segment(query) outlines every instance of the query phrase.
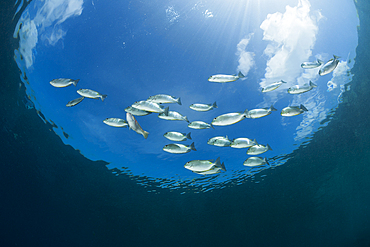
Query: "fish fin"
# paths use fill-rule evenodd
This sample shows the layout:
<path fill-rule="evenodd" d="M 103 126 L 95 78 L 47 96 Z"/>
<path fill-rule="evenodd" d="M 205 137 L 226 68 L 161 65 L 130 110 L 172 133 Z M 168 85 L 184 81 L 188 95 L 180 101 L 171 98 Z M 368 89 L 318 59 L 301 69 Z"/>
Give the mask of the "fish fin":
<path fill-rule="evenodd" d="M 194 141 L 190 146 L 190 149 L 194 151 L 197 151 L 194 145 Z"/>
<path fill-rule="evenodd" d="M 324 63 L 325 62 L 319 59 L 317 59 L 317 61 L 320 65 Z"/>
<path fill-rule="evenodd" d="M 282 80 L 280 81 L 283 83 L 288 83 L 286 81 Z"/>
<path fill-rule="evenodd" d="M 271 105 L 270 110 L 271 111 L 277 111 L 277 109 L 273 107 L 275 106 Z"/>
<path fill-rule="evenodd" d="M 177 100 L 177 103 L 180 105 L 182 105 L 180 96 Z"/>
<path fill-rule="evenodd" d="M 315 85 L 311 80 L 309 84 L 311 87 L 317 87 L 316 83 Z"/>
<path fill-rule="evenodd" d="M 241 73 L 243 72 L 239 71 L 238 76 L 240 78 L 244 78 L 245 76 Z"/>
<path fill-rule="evenodd" d="M 146 140 L 149 134 L 149 132 L 145 131 L 143 131 L 143 135 Z"/>
<path fill-rule="evenodd" d="M 248 109 L 246 109 L 243 114 L 247 117 L 248 115 L 248 111 L 249 113 Z"/>
<path fill-rule="evenodd" d="M 268 143 L 266 146 L 268 149 L 269 150 L 273 151 L 272 150 L 272 149 L 269 145 Z"/>
<path fill-rule="evenodd" d="M 259 145 L 256 139 L 252 140 L 254 141 L 255 145 Z"/>
<path fill-rule="evenodd" d="M 226 171 L 226 166 L 225 168 L 224 161 L 221 165 L 221 169 L 224 171 Z"/>
<path fill-rule="evenodd" d="M 165 116 L 168 116 L 169 108 L 170 107 L 166 107 L 164 110 L 164 112 L 163 112 Z"/>
<path fill-rule="evenodd" d="M 108 95 L 101 95 L 101 100 L 104 101 L 107 96 Z"/>
<path fill-rule="evenodd" d="M 191 140 L 192 139 L 191 136 L 191 132 L 189 132 L 186 136 L 186 138 Z"/>
<path fill-rule="evenodd" d="M 334 55 L 333 56 L 335 60 L 336 60 L 342 57 Z"/>
<path fill-rule="evenodd" d="M 264 161 L 267 165 L 271 166 L 270 165 L 267 160 L 266 157 L 263 159 L 263 163 Z"/>
<path fill-rule="evenodd" d="M 210 124 L 213 129 L 215 129 L 213 125 L 211 124 Z"/>
<path fill-rule="evenodd" d="M 214 108 L 218 108 L 217 104 L 216 103 L 215 101 L 212 106 Z"/>
<path fill-rule="evenodd" d="M 186 116 L 184 116 L 185 121 L 189 123 L 190 123 L 190 122 Z"/>
<path fill-rule="evenodd" d="M 215 167 L 221 167 L 220 157 L 218 157 L 214 163 Z"/>
<path fill-rule="evenodd" d="M 305 106 L 301 104 L 300 107 L 300 109 L 304 111 L 308 111 L 308 110 Z"/>
<path fill-rule="evenodd" d="M 81 80 L 79 79 L 75 80 L 73 82 L 74 87 L 75 86 L 77 86 L 77 83 Z"/>

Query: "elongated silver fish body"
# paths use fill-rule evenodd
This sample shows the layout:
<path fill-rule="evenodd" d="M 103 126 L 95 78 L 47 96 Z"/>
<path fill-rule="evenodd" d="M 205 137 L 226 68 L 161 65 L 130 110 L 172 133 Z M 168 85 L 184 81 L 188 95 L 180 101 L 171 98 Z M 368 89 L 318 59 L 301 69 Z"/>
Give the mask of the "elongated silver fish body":
<path fill-rule="evenodd" d="M 117 118 L 106 118 L 103 122 L 108 125 L 114 127 L 127 127 L 128 125 L 127 121 L 123 119 Z"/>
<path fill-rule="evenodd" d="M 278 111 L 272 106 L 269 108 L 255 109 L 248 111 L 247 115 L 246 116 L 247 118 L 251 118 L 254 119 L 263 117 L 268 115 L 271 114 L 272 111 Z"/>
<path fill-rule="evenodd" d="M 170 153 L 179 154 L 187 153 L 191 151 L 191 150 L 196 151 L 194 144 L 193 142 L 190 146 L 188 146 L 181 144 L 173 143 L 175 144 L 169 144 L 164 146 L 163 150 Z"/>
<path fill-rule="evenodd" d="M 222 163 L 221 165 L 220 158 L 219 156 L 216 161 L 214 163 L 210 160 L 194 160 L 187 162 L 184 166 L 185 168 L 190 170 L 194 172 L 205 172 L 210 170 L 214 168 L 219 168 L 225 171 L 226 171 L 225 165 Z"/>
<path fill-rule="evenodd" d="M 299 94 L 307 92 L 311 90 L 316 87 L 318 86 L 315 84 L 311 81 L 310 80 L 309 84 L 300 85 L 296 85 L 292 87 L 289 88 L 288 91 L 289 94 Z"/>
<path fill-rule="evenodd" d="M 241 121 L 245 119 L 248 113 L 248 112 L 247 108 L 243 113 L 238 112 L 236 113 L 229 113 L 221 115 L 213 119 L 212 123 L 211 124 L 215 126 L 225 126 L 234 124 Z"/>
<path fill-rule="evenodd" d="M 55 87 L 66 87 L 70 85 L 78 86 L 77 85 L 77 84 L 79 81 L 79 79 L 76 80 L 64 78 L 57 78 L 59 79 L 54 79 L 51 81 L 50 82 L 51 85 Z"/>
<path fill-rule="evenodd" d="M 191 136 L 191 132 L 187 133 L 189 134 L 177 132 L 167 132 L 164 134 L 164 138 L 165 137 L 170 140 L 173 141 L 184 141 L 188 139 L 192 139 Z"/>
<path fill-rule="evenodd" d="M 316 68 L 322 65 L 323 63 L 323 61 L 319 59 L 318 58 L 316 62 L 303 62 L 301 65 L 302 68 L 307 69 L 311 69 Z"/>
<path fill-rule="evenodd" d="M 213 75 L 208 78 L 208 81 L 213 82 L 221 83 L 232 82 L 238 80 L 240 78 L 244 78 L 245 76 L 240 72 L 239 71 L 238 75 L 229 75 L 221 74 Z"/>
<path fill-rule="evenodd" d="M 207 142 L 207 144 L 221 147 L 226 147 L 230 146 L 231 142 L 228 138 L 226 135 L 226 137 L 218 136 L 216 137 L 210 138 Z"/>
<path fill-rule="evenodd" d="M 250 155 L 258 155 L 268 151 L 268 150 L 272 150 L 270 146 L 267 144 L 266 146 L 259 144 L 257 144 L 252 146 L 248 149 L 247 154 Z"/>
<path fill-rule="evenodd" d="M 276 89 L 282 85 L 283 83 L 287 83 L 285 81 L 281 80 L 281 81 L 273 83 L 263 88 L 262 87 L 262 91 L 263 93 L 272 91 Z"/>
<path fill-rule="evenodd" d="M 192 110 L 203 112 L 211 110 L 215 108 L 218 108 L 216 102 L 212 103 L 214 104 L 206 104 L 196 103 L 189 106 Z"/>
<path fill-rule="evenodd" d="M 248 138 L 237 138 L 235 139 L 231 142 L 230 147 L 235 148 L 247 148 L 252 146 L 256 144 L 256 141 L 254 140 L 252 140 Z"/>
<path fill-rule="evenodd" d="M 319 71 L 319 75 L 321 76 L 331 73 L 337 66 L 339 62 L 339 60 L 338 60 L 340 57 L 334 55 L 334 59 L 330 59 L 327 63 L 322 66 Z"/>
<path fill-rule="evenodd" d="M 126 108 L 125 107 L 125 111 L 132 114 L 133 115 L 139 116 L 143 116 L 151 114 L 153 112 L 149 112 L 138 109 L 131 106 L 130 106 Z"/>
<path fill-rule="evenodd" d="M 159 113 L 163 113 L 167 111 L 168 113 L 168 107 L 164 109 L 162 106 L 157 103 L 150 101 L 139 101 L 132 104 L 132 108 L 133 107 L 137 109 L 149 112 Z"/>
<path fill-rule="evenodd" d="M 97 92 L 93 90 L 89 89 L 81 89 L 77 90 L 77 93 L 84 97 L 89 98 L 96 99 L 100 98 L 103 102 L 104 100 L 107 96 L 108 95 L 104 95 Z"/>
<path fill-rule="evenodd" d="M 143 136 L 146 140 L 147 136 L 148 138 L 149 132 L 143 130 L 135 118 L 131 113 L 126 113 L 126 119 L 128 123 L 129 128 L 133 130 L 137 133 L 143 135 Z"/>
<path fill-rule="evenodd" d="M 282 109 L 281 114 L 283 116 L 289 117 L 292 116 L 296 116 L 303 113 L 303 112 L 308 111 L 306 107 L 305 108 L 302 104 L 299 106 L 292 106 L 286 107 Z"/>
<path fill-rule="evenodd" d="M 78 98 L 70 101 L 65 105 L 68 107 L 72 107 L 80 103 L 81 101 L 82 103 L 82 100 L 86 97 L 80 97 Z"/>
<path fill-rule="evenodd" d="M 253 167 L 256 166 L 260 166 L 265 164 L 269 164 L 268 163 L 266 158 L 256 157 L 251 157 L 247 159 L 246 159 L 243 164 L 245 166 Z"/>
<path fill-rule="evenodd" d="M 190 128 L 195 129 L 207 129 L 213 127 L 211 128 L 215 128 L 210 124 L 206 123 L 202 121 L 194 121 L 188 124 L 189 129 Z"/>
<path fill-rule="evenodd" d="M 176 120 L 180 121 L 184 121 L 189 122 L 188 118 L 185 116 L 184 116 L 177 112 L 173 111 L 168 111 L 167 115 L 164 111 L 164 113 L 160 113 L 158 116 L 159 118 L 167 120 L 171 120 L 176 121 Z"/>
<path fill-rule="evenodd" d="M 156 103 L 176 103 L 180 105 L 181 105 L 181 99 L 179 98 L 176 99 L 175 97 L 168 95 L 163 94 L 159 94 L 157 95 L 151 96 L 146 100 Z"/>
<path fill-rule="evenodd" d="M 201 175 L 208 175 L 217 174 L 221 172 L 222 170 L 223 169 L 219 167 L 215 167 L 215 166 L 210 169 L 206 171 L 199 172 L 195 172 L 195 171 L 193 172 Z"/>

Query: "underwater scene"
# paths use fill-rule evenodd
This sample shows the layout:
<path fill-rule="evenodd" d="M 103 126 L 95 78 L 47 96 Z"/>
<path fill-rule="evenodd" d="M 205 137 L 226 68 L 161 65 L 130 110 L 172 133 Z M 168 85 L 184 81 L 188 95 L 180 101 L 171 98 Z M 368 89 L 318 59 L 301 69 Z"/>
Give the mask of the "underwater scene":
<path fill-rule="evenodd" d="M 7 0 L 2 3 L 2 90 L 1 95 L 2 147 L 2 195 L 3 246 L 333 246 L 370 246 L 370 194 L 369 139 L 368 75 L 369 3 L 364 0 L 319 1 L 315 0 L 229 0 L 174 0 L 112 1 L 92 0 Z"/>

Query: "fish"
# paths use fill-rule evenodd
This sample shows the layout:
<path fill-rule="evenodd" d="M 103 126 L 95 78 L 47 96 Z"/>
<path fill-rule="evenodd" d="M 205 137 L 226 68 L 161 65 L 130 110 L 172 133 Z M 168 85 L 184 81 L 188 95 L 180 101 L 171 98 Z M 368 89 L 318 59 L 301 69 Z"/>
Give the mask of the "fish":
<path fill-rule="evenodd" d="M 256 144 L 252 146 L 247 150 L 247 154 L 250 155 L 258 155 L 268 151 L 268 150 L 272 150 L 270 146 L 269 145 L 268 143 L 266 146 L 256 143 Z"/>
<path fill-rule="evenodd" d="M 79 97 L 79 98 L 69 101 L 66 105 L 67 107 L 71 107 L 76 105 L 80 103 L 85 97 Z"/>
<path fill-rule="evenodd" d="M 151 96 L 146 100 L 156 103 L 176 103 L 180 105 L 181 105 L 181 99 L 179 98 L 176 99 L 175 97 L 168 95 L 163 94 L 159 94 L 157 95 Z"/>
<path fill-rule="evenodd" d="M 272 91 L 276 89 L 282 85 L 284 83 L 288 83 L 282 80 L 281 81 L 273 83 L 263 88 L 262 87 L 262 91 L 263 93 Z"/>
<path fill-rule="evenodd" d="M 223 162 L 221 165 L 220 158 L 219 156 L 216 161 L 215 160 L 214 164 L 212 160 L 194 160 L 187 162 L 184 166 L 185 168 L 194 172 L 205 172 L 210 170 L 214 168 L 219 168 L 225 171 L 227 171 Z"/>
<path fill-rule="evenodd" d="M 77 83 L 81 80 L 79 79 L 76 80 L 64 78 L 60 78 L 58 79 L 53 79 L 50 83 L 52 86 L 60 88 L 61 87 L 66 87 L 70 85 L 78 86 L 77 85 Z"/>
<path fill-rule="evenodd" d="M 104 100 L 107 96 L 108 95 L 101 94 L 97 92 L 90 89 L 80 89 L 76 91 L 78 92 L 77 93 L 81 95 L 82 96 L 89 98 L 96 99 L 100 98 L 103 102 Z"/>
<path fill-rule="evenodd" d="M 327 63 L 322 66 L 319 71 L 319 75 L 322 76 L 331 73 L 337 66 L 339 62 L 339 60 L 337 59 L 341 58 L 333 54 L 334 58 L 335 59 L 330 59 Z"/>
<path fill-rule="evenodd" d="M 185 121 L 189 123 L 190 123 L 187 117 L 180 114 L 180 113 L 173 111 L 168 111 L 167 114 L 164 112 L 159 114 L 158 117 L 162 119 L 169 120 L 174 120 Z"/>
<path fill-rule="evenodd" d="M 310 80 L 309 84 L 300 85 L 296 85 L 292 87 L 291 87 L 286 91 L 290 94 L 299 94 L 307 92 L 311 90 L 316 87 L 318 86 L 315 84 L 311 81 Z"/>
<path fill-rule="evenodd" d="M 164 137 L 172 141 L 184 141 L 188 139 L 192 140 L 191 136 L 191 132 L 187 133 L 189 134 L 177 132 L 166 132 L 164 135 Z"/>
<path fill-rule="evenodd" d="M 132 114 L 133 115 L 139 116 L 143 116 L 151 114 L 153 112 L 144 111 L 131 106 L 130 106 L 126 108 L 125 107 L 125 111 Z"/>
<path fill-rule="evenodd" d="M 283 116 L 289 117 L 291 116 L 295 116 L 300 114 L 306 111 L 308 111 L 306 107 L 305 108 L 302 104 L 299 106 L 292 106 L 286 107 L 282 109 L 281 114 Z"/>
<path fill-rule="evenodd" d="M 246 115 L 247 118 L 251 118 L 254 119 L 263 117 L 268 115 L 271 114 L 272 111 L 277 111 L 277 109 L 275 109 L 271 104 L 270 108 L 255 109 L 248 111 L 248 113 Z"/>
<path fill-rule="evenodd" d="M 229 113 L 221 115 L 213 119 L 212 123 L 210 124 L 217 126 L 225 126 L 234 124 L 241 121 L 241 120 L 245 119 L 248 113 L 248 112 L 247 108 L 243 113 L 239 112 L 235 113 Z"/>
<path fill-rule="evenodd" d="M 324 63 L 322 60 L 318 59 L 317 60 L 316 62 L 303 62 L 301 65 L 302 68 L 307 69 L 311 69 L 316 68 L 320 66 Z"/>
<path fill-rule="evenodd" d="M 216 137 L 210 138 L 207 142 L 207 144 L 221 147 L 226 147 L 230 146 L 231 142 L 228 138 L 226 135 L 226 137 L 218 136 Z"/>
<path fill-rule="evenodd" d="M 114 127 L 127 127 L 128 125 L 127 121 L 123 119 L 117 118 L 106 118 L 103 122 L 108 125 Z"/>
<path fill-rule="evenodd" d="M 206 175 L 217 174 L 221 172 L 222 168 L 220 167 L 214 167 L 206 171 L 200 172 L 193 172 L 201 175 Z M 224 165 L 223 163 L 222 165 Z"/>
<path fill-rule="evenodd" d="M 189 129 L 190 128 L 195 129 L 207 129 L 212 127 L 213 128 L 214 128 L 212 124 L 209 124 L 202 121 L 194 121 L 188 124 Z"/>
<path fill-rule="evenodd" d="M 245 76 L 239 71 L 238 75 L 229 75 L 221 74 L 213 75 L 208 78 L 208 81 L 213 82 L 223 83 L 236 81 L 237 80 L 240 78 L 244 78 Z"/>
<path fill-rule="evenodd" d="M 266 158 L 256 157 L 251 157 L 247 159 L 246 159 L 243 164 L 244 166 L 255 167 L 253 166 L 258 166 L 266 164 L 269 165 L 269 164 Z"/>
<path fill-rule="evenodd" d="M 160 113 L 165 113 L 166 116 L 167 114 L 169 109 L 168 107 L 164 108 L 160 105 L 157 103 L 150 101 L 146 101 L 142 100 L 144 101 L 139 101 L 132 104 L 132 107 L 137 108 L 137 109 L 149 112 Z"/>
<path fill-rule="evenodd" d="M 235 138 L 237 139 L 233 139 L 230 145 L 230 147 L 235 148 L 247 148 L 252 146 L 256 144 L 257 143 L 256 140 L 252 140 L 248 138 Z"/>
<path fill-rule="evenodd" d="M 219 108 L 218 107 L 216 103 L 215 101 L 213 104 L 206 104 L 196 103 L 189 106 L 192 110 L 203 112 L 211 110 L 215 108 Z"/>
<path fill-rule="evenodd" d="M 131 129 L 135 131 L 137 133 L 143 135 L 144 138 L 147 139 L 149 132 L 143 130 L 135 118 L 131 113 L 126 113 L 126 119 L 128 123 L 129 129 Z"/>
<path fill-rule="evenodd" d="M 163 150 L 170 153 L 179 154 L 187 153 L 191 151 L 191 150 L 196 151 L 197 151 L 194 145 L 194 141 L 190 146 L 188 146 L 181 144 L 173 143 L 175 144 L 169 144 L 164 146 Z"/>

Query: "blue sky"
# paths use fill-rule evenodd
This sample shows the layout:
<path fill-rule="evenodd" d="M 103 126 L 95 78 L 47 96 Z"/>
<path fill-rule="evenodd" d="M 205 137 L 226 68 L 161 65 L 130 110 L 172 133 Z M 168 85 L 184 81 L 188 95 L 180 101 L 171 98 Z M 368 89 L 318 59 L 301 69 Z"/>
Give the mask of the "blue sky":
<path fill-rule="evenodd" d="M 225 181 L 248 173 L 242 162 L 249 157 L 244 150 L 211 146 L 206 143 L 210 137 L 227 135 L 231 139 L 241 137 L 256 138 L 259 143 L 270 145 L 273 150 L 259 156 L 270 158 L 291 153 L 296 148 L 295 144 L 303 142 L 313 134 L 331 109 L 337 107 L 338 97 L 346 87 L 342 86 L 350 81 L 351 75 L 346 73 L 353 65 L 357 43 L 357 19 L 355 7 L 352 1 L 341 1 L 334 6 L 317 0 L 271 1 L 195 1 L 148 1 L 141 2 L 121 1 L 90 1 L 76 0 L 40 1 L 34 0 L 22 15 L 22 28 L 19 32 L 21 49 L 15 53 L 23 56 L 24 60 L 16 59 L 29 78 L 28 93 L 38 109 L 50 120 L 59 126 L 55 131 L 67 145 L 71 145 L 88 158 L 110 162 L 109 168 L 127 167 L 135 175 L 186 180 L 201 177 L 183 168 L 186 162 L 195 159 L 215 159 L 220 156 L 228 171 L 217 177 L 215 181 Z M 108 117 L 125 117 L 125 108 L 135 102 L 160 93 L 181 97 L 183 105 L 169 104 L 170 109 L 187 116 L 190 121 L 201 120 L 209 123 L 218 115 L 274 105 L 279 111 L 260 119 L 246 119 L 234 125 L 205 130 L 195 130 L 188 128 L 186 122 L 166 121 L 158 118 L 156 114 L 136 118 L 143 128 L 150 133 L 147 140 L 133 131 L 110 127 L 101 122 Z M 184 143 L 189 145 L 194 141 L 198 151 L 180 155 L 166 153 L 161 149 L 170 142 L 162 136 L 167 131 L 191 132 L 193 140 Z M 322 77 L 318 77 L 318 69 L 304 70 L 299 67 L 302 62 L 321 59 L 327 62 L 334 54 L 340 56 L 341 61 L 334 73 Z M 89 88 L 109 96 L 105 101 L 86 99 L 77 106 L 70 108 L 64 107 L 67 102 L 80 96 L 75 91 L 80 88 Z M 240 70 L 246 75 L 245 79 L 225 84 L 210 83 L 206 79 L 211 75 L 220 73 L 235 74 Z M 289 95 L 285 92 L 290 86 L 307 83 L 310 79 L 318 85 L 316 89 L 301 95 Z M 292 118 L 281 117 L 280 112 L 285 106 L 303 104 L 310 110 L 306 113 Z M 53 88 L 48 81 L 60 77 L 81 79 L 77 87 Z M 220 107 L 209 112 L 195 112 L 188 107 L 193 103 L 214 103 Z M 261 87 L 281 79 L 289 82 L 275 91 L 263 94 L 259 91 Z M 64 138 L 61 128 L 69 135 L 69 139 Z"/>

